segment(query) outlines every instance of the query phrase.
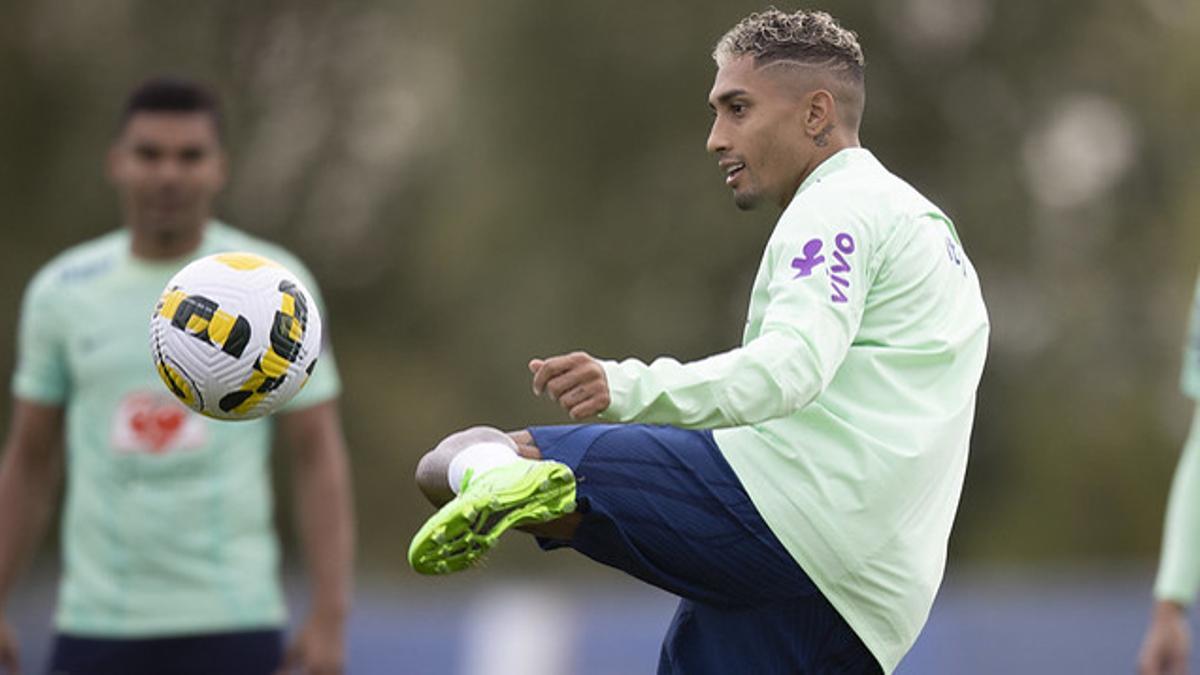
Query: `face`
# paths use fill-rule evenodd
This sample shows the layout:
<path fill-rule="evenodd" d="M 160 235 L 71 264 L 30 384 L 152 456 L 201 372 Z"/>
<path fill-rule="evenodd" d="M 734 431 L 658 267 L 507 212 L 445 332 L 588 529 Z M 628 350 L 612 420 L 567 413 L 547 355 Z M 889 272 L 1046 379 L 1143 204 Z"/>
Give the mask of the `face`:
<path fill-rule="evenodd" d="M 805 120 L 807 109 L 794 81 L 770 68 L 756 69 L 752 56 L 742 56 L 727 62 L 719 67 L 708 102 L 714 114 L 713 124 L 707 143 L 707 149 L 716 155 L 726 183 L 733 191 L 736 205 L 744 211 L 765 203 L 785 208 L 806 175 L 814 153 L 814 147 L 806 131 Z"/>
<path fill-rule="evenodd" d="M 213 201 L 224 185 L 226 176 L 225 159 L 213 118 L 205 112 L 138 112 L 131 117 L 109 151 L 108 174 L 120 196 L 126 224 L 136 232 L 151 235 L 178 235 L 198 232 L 211 215 Z"/>

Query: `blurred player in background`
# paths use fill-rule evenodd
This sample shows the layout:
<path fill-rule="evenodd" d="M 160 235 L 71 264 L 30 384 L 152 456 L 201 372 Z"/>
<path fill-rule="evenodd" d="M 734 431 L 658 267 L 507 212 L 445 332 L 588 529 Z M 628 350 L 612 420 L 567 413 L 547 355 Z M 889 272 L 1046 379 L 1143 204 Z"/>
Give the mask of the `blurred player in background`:
<path fill-rule="evenodd" d="M 120 198 L 124 228 L 66 251 L 41 268 L 27 288 L 20 315 L 13 413 L 0 471 L 0 672 L 18 670 L 18 644 L 2 613 L 3 601 L 44 532 L 65 466 L 66 486 L 62 517 L 63 569 L 55 621 L 57 633 L 49 672 L 61 675 L 118 675 L 183 673 L 267 675 L 282 670 L 324 674 L 341 673 L 344 661 L 344 624 L 351 596 L 353 517 L 347 460 L 337 403 L 340 384 L 334 360 L 327 353 L 305 388 L 274 421 L 217 422 L 188 411 L 167 392 L 150 362 L 147 321 L 167 280 L 189 260 L 220 251 L 247 250 L 273 258 L 301 274 L 310 289 L 318 288 L 300 262 L 280 247 L 253 238 L 213 219 L 213 202 L 227 180 L 221 114 L 215 95 L 193 82 L 156 78 L 132 92 L 107 159 L 108 175 Z M 273 429 L 278 429 L 292 453 L 298 527 L 312 584 L 311 612 L 285 657 L 282 632 L 286 619 L 279 577 L 279 550 L 273 523 L 269 463 Z"/>
<path fill-rule="evenodd" d="M 623 424 L 533 428 L 510 435 L 482 426 L 452 435 L 421 460 L 417 483 L 440 509 L 413 538 L 409 561 L 422 573 L 446 573 L 470 567 L 511 527 L 527 527 L 547 549 L 566 546 L 683 597 L 662 648 L 659 673 L 868 673 L 892 670 L 917 638 L 942 579 L 948 538 L 959 499 L 989 328 L 977 278 L 948 217 L 858 145 L 864 102 L 863 55 L 856 36 L 824 13 L 768 11 L 746 18 L 720 40 L 714 55 L 719 68 L 708 100 L 715 116 L 708 142 L 740 209 L 768 206 L 782 211 L 754 282 L 742 347 L 695 362 L 600 361 L 582 352 L 530 361 L 535 394 L 548 393 L 576 421 L 594 416 Z"/>
<path fill-rule="evenodd" d="M 1139 657 L 1139 672 L 1143 675 L 1178 675 L 1186 672 L 1190 654 L 1190 631 L 1186 611 L 1200 588 L 1200 406 L 1196 406 L 1190 432 L 1184 446 L 1171 488 L 1166 516 L 1161 557 L 1154 592 L 1155 602 L 1150 625 L 1144 639 Z M 1193 305 L 1189 336 L 1185 351 L 1182 378 L 1182 389 L 1189 398 L 1200 401 L 1200 283 L 1198 283 Z"/>

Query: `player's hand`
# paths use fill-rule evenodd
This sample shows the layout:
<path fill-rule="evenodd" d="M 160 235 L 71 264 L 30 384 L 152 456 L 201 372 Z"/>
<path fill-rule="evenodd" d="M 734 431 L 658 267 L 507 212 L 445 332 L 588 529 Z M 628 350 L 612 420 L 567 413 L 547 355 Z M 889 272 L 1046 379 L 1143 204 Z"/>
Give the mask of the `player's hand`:
<path fill-rule="evenodd" d="M 1190 648 L 1190 630 L 1184 609 L 1173 602 L 1160 601 L 1156 603 L 1151 622 L 1144 639 L 1139 653 L 1138 668 L 1139 675 L 1186 675 Z"/>
<path fill-rule="evenodd" d="M 310 616 L 286 652 L 284 662 L 278 675 L 343 675 L 345 660 L 344 625 L 340 619 L 324 618 L 315 614 Z"/>
<path fill-rule="evenodd" d="M 539 396 L 545 393 L 553 400 L 559 403 L 573 420 L 581 420 L 602 413 L 611 403 L 610 392 L 606 376 L 600 362 L 584 352 L 574 352 L 569 354 L 542 359 L 536 358 L 529 362 L 528 367 L 533 376 L 532 383 L 533 394 Z"/>
<path fill-rule="evenodd" d="M 19 655 L 16 640 L 12 630 L 2 614 L 0 614 L 0 673 L 7 675 L 19 675 L 20 671 L 19 664 Z"/>

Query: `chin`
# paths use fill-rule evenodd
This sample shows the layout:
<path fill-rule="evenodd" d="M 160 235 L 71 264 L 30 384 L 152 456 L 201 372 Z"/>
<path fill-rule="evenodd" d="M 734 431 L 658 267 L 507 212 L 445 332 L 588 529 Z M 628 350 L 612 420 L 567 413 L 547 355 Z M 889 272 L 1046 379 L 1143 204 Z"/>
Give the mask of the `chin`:
<path fill-rule="evenodd" d="M 142 222 L 140 227 L 136 227 L 142 234 L 160 242 L 170 242 L 187 236 L 197 228 L 191 223 L 191 219 L 175 216 L 177 217 L 159 217 Z"/>
<path fill-rule="evenodd" d="M 144 229 L 147 233 L 155 236 L 166 237 L 174 236 L 188 229 L 179 219 L 171 218 L 158 218 L 147 222 L 146 221 Z"/>
<path fill-rule="evenodd" d="M 759 195 L 747 193 L 734 193 L 734 203 L 739 210 L 748 211 L 758 208 L 762 201 Z"/>

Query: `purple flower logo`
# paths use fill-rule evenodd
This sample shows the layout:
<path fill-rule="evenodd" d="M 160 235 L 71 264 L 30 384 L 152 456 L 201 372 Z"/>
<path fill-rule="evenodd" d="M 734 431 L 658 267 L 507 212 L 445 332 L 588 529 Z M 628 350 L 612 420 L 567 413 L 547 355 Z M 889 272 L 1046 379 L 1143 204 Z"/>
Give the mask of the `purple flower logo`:
<path fill-rule="evenodd" d="M 820 254 L 823 244 L 820 238 L 815 238 L 808 241 L 802 249 L 803 257 L 797 257 L 792 260 L 791 267 L 799 271 L 793 278 L 796 279 L 811 276 L 814 269 L 825 261 L 825 256 Z"/>

